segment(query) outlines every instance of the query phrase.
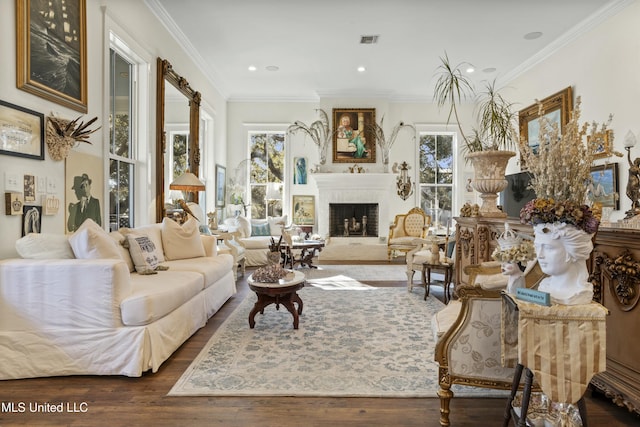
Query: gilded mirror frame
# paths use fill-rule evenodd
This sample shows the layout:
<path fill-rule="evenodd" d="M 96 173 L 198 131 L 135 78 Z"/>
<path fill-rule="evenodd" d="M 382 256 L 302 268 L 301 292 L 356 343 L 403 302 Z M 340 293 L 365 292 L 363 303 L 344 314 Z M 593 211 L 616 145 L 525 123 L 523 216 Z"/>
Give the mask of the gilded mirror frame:
<path fill-rule="evenodd" d="M 188 167 L 192 173 L 198 176 L 200 163 L 199 136 L 199 115 L 201 99 L 201 94 L 190 87 L 188 80 L 176 73 L 169 61 L 157 57 L 156 127 L 156 221 L 161 222 L 165 216 L 164 197 L 165 181 L 164 183 L 165 169 L 164 161 L 167 144 L 167 138 L 165 128 L 165 88 L 166 82 L 171 84 L 189 100 L 189 150 Z"/>

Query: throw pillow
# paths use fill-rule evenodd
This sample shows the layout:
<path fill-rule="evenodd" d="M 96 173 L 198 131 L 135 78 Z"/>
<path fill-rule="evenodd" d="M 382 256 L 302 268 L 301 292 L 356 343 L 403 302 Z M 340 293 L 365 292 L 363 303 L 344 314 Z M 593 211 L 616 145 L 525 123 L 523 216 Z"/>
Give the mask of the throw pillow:
<path fill-rule="evenodd" d="M 201 237 L 200 237 L 198 224 L 196 220 L 191 218 L 185 222 L 182 226 L 175 221 L 164 217 L 162 224 L 162 240 L 166 259 L 173 260 L 202 257 L 206 256 Z"/>
<path fill-rule="evenodd" d="M 130 254 L 136 271 L 142 274 L 147 274 L 156 270 L 159 265 L 161 257 L 160 258 L 161 251 L 149 236 L 144 234 L 138 234 L 134 232 L 130 232 L 125 236 L 128 245 Z"/>
<path fill-rule="evenodd" d="M 76 258 L 81 259 L 121 259 L 116 242 L 110 237 L 106 231 L 90 218 L 85 220 L 79 228 L 68 239 L 71 247 Z"/>
<path fill-rule="evenodd" d="M 50 234 L 30 233 L 16 241 L 16 250 L 21 257 L 27 259 L 71 259 L 75 258 L 73 251 L 69 243 L 67 236 L 62 234 Z"/>
<path fill-rule="evenodd" d="M 130 272 L 135 271 L 135 266 L 131 257 L 130 252 L 128 248 L 129 246 L 125 237 L 118 231 L 113 231 L 108 234 L 116 243 L 120 257 L 127 263 Z"/>
<path fill-rule="evenodd" d="M 282 235 L 282 226 L 286 226 L 287 220 L 287 214 L 279 217 L 268 217 L 268 221 L 270 229 L 270 235 L 277 236 Z"/>
<path fill-rule="evenodd" d="M 240 231 L 242 239 L 243 238 L 247 238 L 251 236 L 252 229 L 250 221 L 246 218 L 239 215 L 236 219 L 238 224 L 238 231 Z"/>
<path fill-rule="evenodd" d="M 268 223 L 262 223 L 255 224 L 257 223 L 251 223 L 251 236 L 270 236 L 270 228 Z"/>

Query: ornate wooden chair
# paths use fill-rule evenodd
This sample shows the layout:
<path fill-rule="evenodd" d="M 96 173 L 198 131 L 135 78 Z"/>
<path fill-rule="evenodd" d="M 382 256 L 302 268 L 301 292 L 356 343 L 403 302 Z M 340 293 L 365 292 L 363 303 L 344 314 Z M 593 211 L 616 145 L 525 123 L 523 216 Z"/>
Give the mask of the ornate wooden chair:
<path fill-rule="evenodd" d="M 435 360 L 439 365 L 438 380 L 440 387 L 438 394 L 440 401 L 440 426 L 449 426 L 449 404 L 454 394 L 450 388 L 455 384 L 494 389 L 511 390 L 515 367 L 506 367 L 502 365 L 501 350 L 501 316 L 502 308 L 501 291 L 506 287 L 507 277 L 501 274 L 500 262 L 489 262 L 481 265 L 470 265 L 465 268 L 465 273 L 469 275 L 469 285 L 458 286 L 455 291 L 459 299 L 451 302 L 432 318 L 432 327 L 436 336 Z M 536 260 L 528 264 L 525 274 L 526 287 L 532 287 L 544 276 Z"/>
<path fill-rule="evenodd" d="M 431 217 L 425 213 L 420 207 L 415 207 L 405 214 L 400 214 L 396 215 L 394 221 L 390 226 L 387 244 L 388 259 L 391 260 L 392 253 L 399 252 L 407 253 L 415 248 L 414 239 L 426 237 L 431 221 Z"/>

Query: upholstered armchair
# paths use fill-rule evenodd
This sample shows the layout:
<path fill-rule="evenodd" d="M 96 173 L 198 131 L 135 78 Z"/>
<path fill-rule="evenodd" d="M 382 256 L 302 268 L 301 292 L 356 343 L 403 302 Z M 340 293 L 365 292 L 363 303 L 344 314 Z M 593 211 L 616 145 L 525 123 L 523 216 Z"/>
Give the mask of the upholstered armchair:
<path fill-rule="evenodd" d="M 388 259 L 391 260 L 392 253 L 397 252 L 404 252 L 405 254 L 415 248 L 414 239 L 419 238 L 425 238 L 431 222 L 431 217 L 418 207 L 415 207 L 405 214 L 400 214 L 396 215 L 394 221 L 390 226 L 388 240 Z"/>
<path fill-rule="evenodd" d="M 515 368 L 502 366 L 501 349 L 501 317 L 502 305 L 501 292 L 506 287 L 507 277 L 501 274 L 500 262 L 489 262 L 481 265 L 472 265 L 465 267 L 465 273 L 469 275 L 469 285 L 461 285 L 456 288 L 458 300 L 452 301 L 432 318 L 432 326 L 437 342 L 435 350 L 435 360 L 439 365 L 438 380 L 440 387 L 438 394 L 440 401 L 440 426 L 449 426 L 450 401 L 454 395 L 451 389 L 453 384 L 495 389 L 510 390 Z M 529 262 L 524 273 L 527 288 L 534 285 L 544 276 L 536 260 Z"/>

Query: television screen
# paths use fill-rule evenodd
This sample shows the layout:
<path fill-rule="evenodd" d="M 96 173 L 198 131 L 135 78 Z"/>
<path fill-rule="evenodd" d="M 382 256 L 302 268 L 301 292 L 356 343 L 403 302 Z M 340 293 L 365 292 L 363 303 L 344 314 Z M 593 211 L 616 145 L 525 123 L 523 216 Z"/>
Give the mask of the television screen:
<path fill-rule="evenodd" d="M 532 176 L 527 172 L 520 172 L 514 174 L 506 175 L 506 179 L 508 183 L 507 188 L 500 193 L 500 203 L 504 212 L 506 212 L 508 217 L 519 217 L 520 211 L 527 202 L 535 198 L 535 194 L 533 190 L 528 188 Z"/>

